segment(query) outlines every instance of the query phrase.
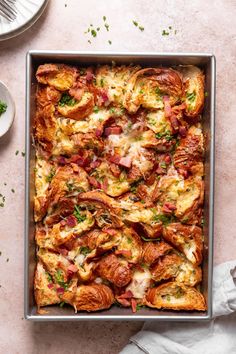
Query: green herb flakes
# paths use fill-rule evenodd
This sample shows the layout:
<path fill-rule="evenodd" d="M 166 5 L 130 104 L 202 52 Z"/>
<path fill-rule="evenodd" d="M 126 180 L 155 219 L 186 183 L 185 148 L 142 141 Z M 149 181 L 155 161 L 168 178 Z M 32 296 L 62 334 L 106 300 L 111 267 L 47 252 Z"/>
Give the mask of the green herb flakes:
<path fill-rule="evenodd" d="M 7 104 L 4 102 L 0 100 L 0 116 L 4 113 L 6 112 L 7 108 Z"/>
<path fill-rule="evenodd" d="M 81 215 L 79 207 L 78 207 L 76 204 L 74 208 L 74 212 L 73 214 L 77 219 L 78 223 L 79 223 L 83 222 L 86 218 L 86 215 Z"/>
<path fill-rule="evenodd" d="M 83 254 L 85 256 L 91 252 L 91 251 L 88 247 L 84 246 L 83 246 L 81 247 L 80 248 L 80 254 Z"/>
<path fill-rule="evenodd" d="M 15 153 L 16 157 L 19 153 L 19 150 L 18 149 Z"/>
<path fill-rule="evenodd" d="M 74 106 L 78 101 L 74 98 L 69 95 L 70 94 L 64 93 L 63 93 L 61 98 L 59 102 L 59 106 L 63 107 L 66 106 Z"/>

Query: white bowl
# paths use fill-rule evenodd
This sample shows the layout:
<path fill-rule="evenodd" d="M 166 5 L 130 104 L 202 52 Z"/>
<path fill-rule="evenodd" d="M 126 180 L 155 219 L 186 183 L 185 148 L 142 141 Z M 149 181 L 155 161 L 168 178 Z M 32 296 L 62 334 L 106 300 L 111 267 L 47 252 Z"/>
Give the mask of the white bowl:
<path fill-rule="evenodd" d="M 1 101 L 7 104 L 7 108 L 5 112 L 0 115 L 0 137 L 2 137 L 10 128 L 13 122 L 15 114 L 15 105 L 12 97 L 8 89 L 3 82 L 0 81 L 0 101 Z"/>

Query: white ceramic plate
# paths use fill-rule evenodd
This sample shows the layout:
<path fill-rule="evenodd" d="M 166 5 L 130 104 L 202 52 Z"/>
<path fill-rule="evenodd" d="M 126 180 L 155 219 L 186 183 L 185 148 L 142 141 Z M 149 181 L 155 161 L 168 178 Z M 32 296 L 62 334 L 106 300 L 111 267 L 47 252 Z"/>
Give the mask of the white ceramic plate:
<path fill-rule="evenodd" d="M 8 21 L 0 15 L 0 41 L 3 40 L 8 39 L 17 35 L 21 33 L 33 25 L 36 21 L 41 15 L 46 7 L 49 0 L 16 0 L 15 7 L 17 11 L 17 15 L 16 19 L 12 22 Z"/>
<path fill-rule="evenodd" d="M 7 108 L 5 112 L 0 115 L 0 137 L 4 135 L 10 128 L 13 122 L 15 114 L 15 105 L 12 97 L 8 89 L 4 83 L 0 81 L 0 101 L 7 104 Z"/>

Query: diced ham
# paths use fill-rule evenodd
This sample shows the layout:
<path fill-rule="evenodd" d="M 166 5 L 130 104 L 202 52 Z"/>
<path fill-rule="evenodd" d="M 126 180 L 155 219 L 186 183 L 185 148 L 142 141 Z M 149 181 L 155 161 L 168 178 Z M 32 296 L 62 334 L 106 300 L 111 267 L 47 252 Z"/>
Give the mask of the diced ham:
<path fill-rule="evenodd" d="M 170 164 L 171 163 L 171 159 L 170 155 L 166 155 L 164 159 L 165 163 Z"/>
<path fill-rule="evenodd" d="M 118 165 L 121 159 L 122 158 L 118 155 L 114 155 L 110 157 L 109 160 L 111 162 Z"/>
<path fill-rule="evenodd" d="M 98 165 L 99 167 L 102 161 L 99 159 L 96 160 L 92 162 L 91 161 L 90 167 L 93 169 L 98 167 Z"/>
<path fill-rule="evenodd" d="M 131 301 L 132 312 L 135 313 L 137 312 L 137 301 L 136 300 L 132 298 Z"/>
<path fill-rule="evenodd" d="M 176 206 L 174 204 L 167 202 L 163 205 L 162 210 L 164 211 L 162 212 L 168 213 L 172 213 L 175 209 L 176 211 Z"/>
<path fill-rule="evenodd" d="M 68 226 L 73 228 L 74 227 L 76 226 L 77 222 L 77 220 L 75 216 L 71 215 L 67 217 L 66 222 Z"/>
<path fill-rule="evenodd" d="M 121 172 L 121 171 L 118 165 L 117 165 L 113 163 L 111 163 L 110 166 L 109 166 L 112 173 L 115 177 L 119 177 Z"/>
<path fill-rule="evenodd" d="M 64 288 L 62 287 L 60 287 L 56 289 L 57 293 L 59 294 L 63 294 L 64 292 Z"/>
<path fill-rule="evenodd" d="M 96 180 L 93 176 L 88 176 L 89 183 L 96 188 L 101 189 L 101 183 Z"/>
<path fill-rule="evenodd" d="M 126 299 L 121 299 L 118 297 L 117 299 L 120 304 L 125 307 L 129 307 L 130 305 L 130 301 Z"/>
<path fill-rule="evenodd" d="M 101 93 L 101 99 L 104 104 L 105 102 L 105 104 L 109 102 L 109 98 L 106 91 L 104 90 L 102 90 Z"/>
<path fill-rule="evenodd" d="M 178 131 L 179 127 L 179 122 L 177 118 L 175 117 L 177 116 L 172 115 L 170 118 L 170 122 L 172 127 L 174 131 Z"/>
<path fill-rule="evenodd" d="M 165 116 L 166 118 L 170 118 L 170 117 L 172 113 L 171 106 L 169 101 L 169 97 L 167 96 L 163 96 L 164 106 L 164 110 Z"/>
<path fill-rule="evenodd" d="M 111 228 L 108 228 L 104 230 L 106 233 L 112 236 L 116 235 L 117 231 L 116 230 Z"/>
<path fill-rule="evenodd" d="M 61 254 L 65 256 L 69 255 L 68 254 L 68 250 L 66 248 L 60 247 L 58 248 L 60 249 L 58 249 Z"/>
<path fill-rule="evenodd" d="M 183 169 L 178 169 L 179 174 L 183 176 L 185 180 L 186 179 L 190 176 L 189 175 L 188 171 L 187 171 Z"/>
<path fill-rule="evenodd" d="M 101 137 L 103 133 L 103 130 L 98 128 L 96 128 L 95 133 L 96 137 Z"/>
<path fill-rule="evenodd" d="M 77 266 L 73 264 L 70 264 L 68 268 L 68 270 L 73 271 L 71 272 L 76 273 L 78 270 Z"/>
<path fill-rule="evenodd" d="M 106 192 L 108 188 L 108 179 L 109 178 L 105 177 L 101 184 L 101 189 L 102 189 Z"/>
<path fill-rule="evenodd" d="M 129 250 L 116 250 L 115 253 L 117 255 L 122 255 L 128 257 L 132 257 L 132 252 Z"/>
<path fill-rule="evenodd" d="M 65 157 L 61 156 L 59 156 L 58 159 L 58 163 L 62 165 L 66 165 L 67 162 L 66 161 Z"/>
<path fill-rule="evenodd" d="M 179 129 L 179 133 L 181 137 L 186 137 L 187 133 L 187 131 L 186 127 L 182 126 L 180 126 Z"/>
<path fill-rule="evenodd" d="M 126 156 L 127 157 L 122 157 L 119 162 L 119 165 L 124 166 L 122 167 L 130 168 L 131 166 L 132 161 L 130 157 Z"/>
<path fill-rule="evenodd" d="M 51 289 L 55 286 L 53 285 L 55 284 L 51 283 L 47 285 L 49 289 Z"/>
<path fill-rule="evenodd" d="M 129 290 L 119 296 L 119 299 L 129 299 L 133 298 L 134 295 L 133 295 L 132 291 Z"/>
<path fill-rule="evenodd" d="M 122 128 L 119 126 L 113 126 L 105 128 L 105 133 L 104 131 L 105 136 L 114 135 L 118 135 L 122 133 Z"/>
<path fill-rule="evenodd" d="M 92 82 L 92 81 L 94 78 L 94 74 L 90 71 L 87 70 L 86 76 L 85 77 L 87 82 Z"/>

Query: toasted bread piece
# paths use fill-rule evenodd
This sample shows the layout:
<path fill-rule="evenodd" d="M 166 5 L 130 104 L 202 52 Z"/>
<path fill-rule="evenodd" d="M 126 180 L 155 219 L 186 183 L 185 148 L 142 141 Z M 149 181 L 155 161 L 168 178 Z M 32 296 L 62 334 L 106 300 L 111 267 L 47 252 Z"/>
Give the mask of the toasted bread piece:
<path fill-rule="evenodd" d="M 200 114 L 203 108 L 204 102 L 204 75 L 202 71 L 195 66 L 189 65 L 187 66 L 179 66 L 178 71 L 182 74 L 184 85 L 184 101 L 186 104 L 185 116 L 193 118 Z"/>
<path fill-rule="evenodd" d="M 169 282 L 148 290 L 145 301 L 145 304 L 150 307 L 160 309 L 182 310 L 193 311 L 195 310 L 200 311 L 206 311 L 206 305 L 205 300 L 202 294 L 192 287 L 187 287 L 183 285 L 180 285 L 174 282 Z"/>
<path fill-rule="evenodd" d="M 181 140 L 179 145 L 176 149 L 174 156 L 174 164 L 175 168 L 182 172 L 183 170 L 188 174 L 188 173 L 200 176 L 204 175 L 203 174 L 203 164 L 202 159 L 203 161 L 204 147 L 204 141 L 201 127 L 191 126 L 187 133 L 187 136 Z"/>
<path fill-rule="evenodd" d="M 127 88 L 124 99 L 124 106 L 128 111 L 130 113 L 136 113 L 140 106 L 150 109 L 161 109 L 164 107 L 163 100 L 163 95 L 170 95 L 170 101 L 172 105 L 181 97 L 182 93 L 182 82 L 180 76 L 178 72 L 172 69 L 162 68 L 146 68 L 138 71 L 133 74 L 128 81 Z"/>
<path fill-rule="evenodd" d="M 140 237 L 132 228 L 124 227 L 121 231 L 122 236 L 120 241 L 117 247 L 116 254 L 119 254 L 123 256 L 131 263 L 137 263 L 141 260 L 142 252 L 142 242 Z"/>
<path fill-rule="evenodd" d="M 198 265 L 201 264 L 202 260 L 203 243 L 202 236 L 202 229 L 199 227 L 194 225 L 192 226 L 184 225 L 180 223 L 172 223 L 168 225 L 163 229 L 163 236 L 165 240 L 169 242 L 180 251 L 184 253 L 187 259 L 194 264 Z"/>
<path fill-rule="evenodd" d="M 143 246 L 143 250 L 142 257 L 144 263 L 148 265 L 150 265 L 157 261 L 159 257 L 162 257 L 174 249 L 167 243 L 162 241 L 160 242 L 145 242 Z"/>
<path fill-rule="evenodd" d="M 65 65 L 61 64 L 45 64 L 39 66 L 36 73 L 36 77 L 39 83 L 46 84 L 48 84 L 53 87 L 60 91 L 65 91 L 70 89 L 74 83 L 76 79 L 77 75 L 77 69 L 70 66 Z"/>
<path fill-rule="evenodd" d="M 113 254 L 109 254 L 101 259 L 98 263 L 98 266 L 96 270 L 99 276 L 106 279 L 118 287 L 122 287 L 126 285 L 130 282 L 132 277 L 132 273 L 129 267 L 127 262 L 123 260 L 121 260 Z"/>
<path fill-rule="evenodd" d="M 94 104 L 94 95 L 88 92 L 85 92 L 82 97 L 80 101 L 76 101 L 74 105 L 68 105 L 66 104 L 62 106 L 59 104 L 57 108 L 59 113 L 63 116 L 69 118 L 76 120 L 81 120 L 85 118 L 91 114 L 93 110 Z"/>
<path fill-rule="evenodd" d="M 71 303 L 74 307 L 76 312 L 79 311 L 89 311 L 87 312 L 102 310 L 107 309 L 111 306 L 114 301 L 114 296 L 111 289 L 107 286 L 102 284 L 93 284 L 89 285 L 80 285 L 77 289 L 76 294 Z"/>
<path fill-rule="evenodd" d="M 170 253 L 158 259 L 156 263 L 151 267 L 151 271 L 152 277 L 155 281 L 159 282 L 173 278 L 175 278 L 176 283 L 184 284 L 188 286 L 194 286 L 199 283 L 200 283 L 202 279 L 202 275 L 201 268 L 193 265 L 192 263 L 186 260 L 182 257 L 174 253 Z"/>
<path fill-rule="evenodd" d="M 88 242 L 87 240 L 88 247 L 92 250 L 98 250 L 99 253 L 108 251 L 117 246 L 120 242 L 122 235 L 120 230 L 111 228 L 106 228 L 102 230 L 100 229 L 94 229 L 88 233 L 87 234 Z"/>
<path fill-rule="evenodd" d="M 107 95 L 110 102 L 112 102 L 117 105 L 123 105 L 124 97 L 127 89 L 127 85 L 129 78 L 130 80 L 131 75 L 138 71 L 141 68 L 138 66 L 112 66 L 104 65 L 97 68 L 96 73 L 96 85 L 99 89 L 104 91 Z"/>
<path fill-rule="evenodd" d="M 55 304 L 57 304 L 61 302 L 60 298 L 56 290 L 56 286 L 53 284 L 52 279 L 49 273 L 47 273 L 42 263 L 38 261 L 35 273 L 34 284 L 34 290 L 35 300 L 38 307 L 50 305 Z"/>

